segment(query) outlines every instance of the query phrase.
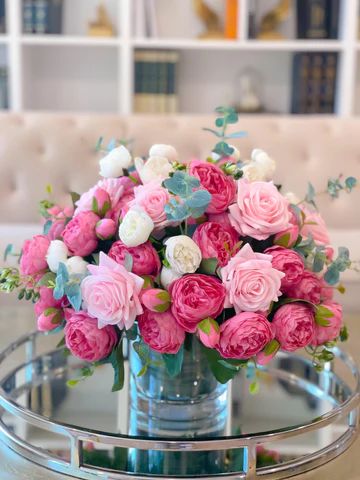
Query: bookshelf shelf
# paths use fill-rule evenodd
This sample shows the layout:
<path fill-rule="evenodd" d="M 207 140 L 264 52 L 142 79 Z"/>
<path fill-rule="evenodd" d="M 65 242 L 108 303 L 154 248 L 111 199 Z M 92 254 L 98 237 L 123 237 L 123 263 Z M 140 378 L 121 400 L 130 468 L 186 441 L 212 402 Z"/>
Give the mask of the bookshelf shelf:
<path fill-rule="evenodd" d="M 20 41 L 22 44 L 27 45 L 63 46 L 69 45 L 78 46 L 85 46 L 92 47 L 90 46 L 105 47 L 117 47 L 121 43 L 120 39 L 116 37 L 112 38 L 90 37 L 79 36 L 61 35 L 33 35 L 22 35 Z"/>
<path fill-rule="evenodd" d="M 9 36 L 5 34 L 0 34 L 0 45 L 4 44 L 8 44 L 9 40 Z"/>

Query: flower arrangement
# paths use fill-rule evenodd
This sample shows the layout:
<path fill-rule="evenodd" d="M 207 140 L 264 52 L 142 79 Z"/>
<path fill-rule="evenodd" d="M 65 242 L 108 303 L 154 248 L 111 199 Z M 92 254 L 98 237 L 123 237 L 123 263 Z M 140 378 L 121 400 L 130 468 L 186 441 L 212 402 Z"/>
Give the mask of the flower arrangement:
<path fill-rule="evenodd" d="M 19 299 L 33 300 L 39 331 L 64 333 L 61 343 L 70 354 L 90 363 L 82 372 L 84 378 L 90 375 L 98 365 L 109 362 L 115 369 L 114 391 L 123 386 L 123 339 L 128 338 L 143 361 L 142 376 L 150 363 L 151 350 L 159 353 L 170 375 L 181 373 L 183 352 L 191 340 L 202 343 L 210 368 L 218 381 L 224 383 L 249 364 L 262 365 L 270 361 L 279 350 L 292 351 L 305 348 L 317 369 L 333 358 L 331 349 L 337 341 L 346 339 L 347 332 L 342 320 L 342 307 L 332 299 L 334 290 L 344 290 L 339 281 L 340 273 L 354 265 L 345 246 L 335 255 L 323 220 L 316 209 L 316 192 L 310 183 L 305 199 L 299 200 L 272 182 L 276 164 L 263 150 L 253 150 L 250 161 L 241 159 L 239 151 L 227 142 L 243 136 L 243 132 L 227 133 L 227 126 L 238 122 L 237 114 L 231 108 L 217 108 L 216 129 L 207 129 L 217 137 L 217 143 L 209 158 L 183 163 L 173 146 L 153 145 L 146 160 L 132 157 L 125 145 L 111 141 L 100 161 L 101 181 L 81 196 L 72 192 L 73 207 L 60 207 L 50 200 L 43 200 L 40 205 L 44 220 L 44 233 L 24 242 L 18 268 L 2 268 L 0 275 L 0 289 L 7 292 L 18 290 Z M 341 191 L 350 192 L 357 184 L 355 177 L 340 178 L 329 180 L 326 192 L 336 198 Z M 103 150 L 102 138 L 96 148 Z M 9 245 L 6 254 L 13 253 Z"/>

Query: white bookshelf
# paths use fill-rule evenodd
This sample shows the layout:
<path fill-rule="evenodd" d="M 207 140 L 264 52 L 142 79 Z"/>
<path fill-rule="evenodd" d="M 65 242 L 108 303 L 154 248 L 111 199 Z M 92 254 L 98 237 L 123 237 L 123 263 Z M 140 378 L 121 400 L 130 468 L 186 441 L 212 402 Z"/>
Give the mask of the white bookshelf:
<path fill-rule="evenodd" d="M 263 99 L 268 110 L 288 114 L 291 95 L 292 56 L 295 52 L 312 51 L 334 51 L 339 53 L 336 115 L 349 116 L 360 113 L 360 103 L 357 99 L 360 92 L 360 42 L 358 38 L 358 20 L 359 0 L 341 0 L 340 31 L 339 40 L 324 40 L 316 41 L 295 39 L 295 22 L 293 16 L 282 26 L 288 40 L 278 41 L 260 41 L 247 39 L 249 5 L 253 0 L 239 0 L 239 37 L 235 40 L 200 40 L 196 38 L 203 28 L 192 9 L 192 0 L 155 0 L 159 32 L 156 38 L 139 38 L 134 35 L 133 0 L 104 0 L 117 34 L 112 38 L 89 37 L 86 33 L 88 21 L 94 17 L 98 0 L 64 0 L 63 35 L 31 35 L 22 33 L 22 0 L 6 0 L 7 33 L 0 36 L 0 63 L 6 61 L 9 68 L 10 111 L 37 110 L 103 112 L 127 114 L 132 112 L 134 56 L 135 49 L 169 49 L 181 52 L 178 73 L 179 109 L 180 113 L 210 113 L 217 104 L 224 104 L 236 100 L 236 77 L 242 69 L 250 67 L 258 71 L 263 81 Z M 262 7 L 268 10 L 276 0 L 260 0 Z"/>

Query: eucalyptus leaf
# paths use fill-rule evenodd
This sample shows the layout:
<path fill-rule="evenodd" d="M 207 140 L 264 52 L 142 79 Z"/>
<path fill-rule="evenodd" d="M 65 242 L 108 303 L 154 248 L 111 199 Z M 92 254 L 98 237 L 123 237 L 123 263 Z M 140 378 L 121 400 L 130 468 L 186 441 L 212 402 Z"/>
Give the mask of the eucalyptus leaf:
<path fill-rule="evenodd" d="M 11 255 L 13 251 L 13 246 L 12 244 L 8 244 L 5 249 L 3 258 L 6 263 L 6 261 L 9 255 Z"/>
<path fill-rule="evenodd" d="M 50 220 L 47 220 L 44 225 L 43 228 L 43 234 L 46 235 L 48 234 L 53 224 L 54 223 Z"/>
<path fill-rule="evenodd" d="M 114 349 L 109 358 L 109 362 L 110 362 L 113 368 L 114 372 L 114 381 L 112 389 L 112 393 L 118 391 L 122 389 L 124 385 L 124 381 L 125 375 L 124 368 L 123 345 L 121 340 L 115 349 Z"/>
<path fill-rule="evenodd" d="M 179 350 L 176 354 L 163 354 L 162 356 L 166 369 L 168 373 L 171 377 L 175 377 L 180 374 L 182 368 L 184 353 L 184 349 L 183 345 L 182 345 Z"/>
<path fill-rule="evenodd" d="M 353 188 L 357 185 L 357 179 L 354 177 L 347 177 L 345 181 L 345 185 L 348 192 L 351 192 Z"/>

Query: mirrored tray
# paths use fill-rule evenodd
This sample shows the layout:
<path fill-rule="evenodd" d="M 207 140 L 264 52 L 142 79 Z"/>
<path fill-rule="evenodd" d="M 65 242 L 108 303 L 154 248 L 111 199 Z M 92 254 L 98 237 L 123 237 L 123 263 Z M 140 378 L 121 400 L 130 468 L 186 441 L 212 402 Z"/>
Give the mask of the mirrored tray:
<path fill-rule="evenodd" d="M 69 387 L 67 381 L 79 377 L 79 369 L 85 365 L 71 357 L 66 357 L 61 349 L 47 350 L 60 339 L 53 335 L 48 336 L 37 332 L 22 337 L 8 346 L 0 355 L 0 439 L 23 457 L 46 468 L 82 479 L 102 479 L 151 478 L 130 470 L 128 459 L 133 449 L 149 452 L 178 452 L 186 462 L 197 452 L 222 452 L 229 460 L 229 469 L 220 473 L 198 472 L 190 478 L 276 479 L 286 478 L 317 467 L 342 453 L 356 438 L 359 422 L 359 373 L 353 361 L 342 350 L 334 349 L 335 363 L 320 373 L 315 371 L 309 359 L 296 354 L 283 353 L 262 369 L 259 376 L 260 390 L 256 395 L 249 394 L 249 383 L 253 380 L 242 373 L 232 381 L 228 415 L 227 436 L 219 438 L 177 438 L 134 437 L 128 435 L 128 388 L 118 393 L 111 393 L 112 369 L 108 366 L 99 367 L 92 378 L 78 383 L 76 387 Z M 167 476 L 165 470 L 160 478 L 184 478 L 180 470 L 177 477 Z"/>

